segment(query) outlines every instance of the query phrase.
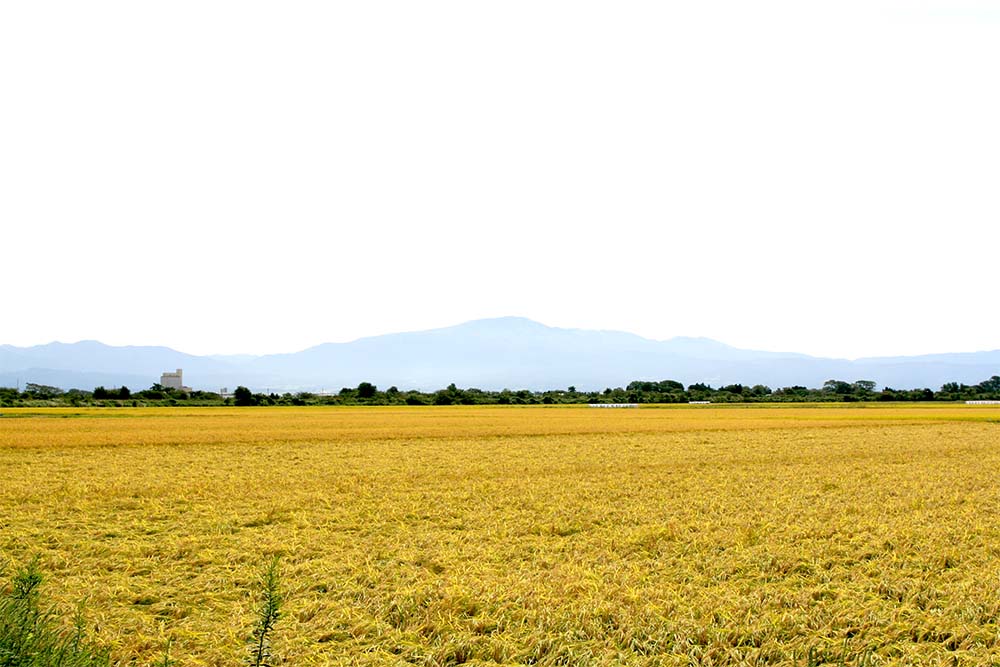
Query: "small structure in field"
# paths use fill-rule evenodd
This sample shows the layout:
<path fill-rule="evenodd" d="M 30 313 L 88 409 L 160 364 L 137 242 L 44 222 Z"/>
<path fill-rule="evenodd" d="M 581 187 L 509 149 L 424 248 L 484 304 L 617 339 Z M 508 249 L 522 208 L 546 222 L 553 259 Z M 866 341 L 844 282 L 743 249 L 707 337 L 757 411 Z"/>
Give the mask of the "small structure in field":
<path fill-rule="evenodd" d="M 964 404 L 971 405 L 1000 405 L 1000 400 L 967 400 Z"/>
<path fill-rule="evenodd" d="M 711 401 L 689 401 L 689 404 L 696 405 L 704 405 L 711 404 Z"/>

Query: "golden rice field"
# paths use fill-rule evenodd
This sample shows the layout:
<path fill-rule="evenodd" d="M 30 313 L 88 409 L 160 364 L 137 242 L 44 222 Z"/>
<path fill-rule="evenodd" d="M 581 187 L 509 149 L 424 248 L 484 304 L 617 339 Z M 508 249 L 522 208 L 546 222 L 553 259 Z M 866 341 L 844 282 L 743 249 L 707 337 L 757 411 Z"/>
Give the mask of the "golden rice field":
<path fill-rule="evenodd" d="M 280 554 L 286 604 L 275 635 L 275 654 L 287 665 L 793 665 L 814 648 L 814 662 L 899 665 L 1000 665 L 1000 409 L 996 406 L 842 406 L 768 407 L 683 406 L 616 411 L 571 407 L 293 408 L 2 410 L 0 417 L 0 562 L 9 567 L 39 553 L 49 597 L 66 610 L 85 597 L 93 636 L 123 665 L 151 665 L 171 637 L 177 665 L 239 665 L 252 622 L 253 580 L 270 555 Z"/>

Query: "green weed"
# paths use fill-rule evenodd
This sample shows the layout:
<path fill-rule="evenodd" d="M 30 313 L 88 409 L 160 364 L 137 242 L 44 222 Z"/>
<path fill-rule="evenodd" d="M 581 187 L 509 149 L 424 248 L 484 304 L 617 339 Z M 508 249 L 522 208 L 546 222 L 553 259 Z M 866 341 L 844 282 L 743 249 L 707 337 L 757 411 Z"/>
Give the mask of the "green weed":
<path fill-rule="evenodd" d="M 18 571 L 13 578 L 0 592 L 0 667 L 108 667 L 109 659 L 106 653 L 90 645 L 85 636 L 85 625 L 81 608 L 73 620 L 73 632 L 66 632 L 54 612 L 42 608 L 40 591 L 43 578 L 38 567 L 37 559 L 33 559 Z"/>

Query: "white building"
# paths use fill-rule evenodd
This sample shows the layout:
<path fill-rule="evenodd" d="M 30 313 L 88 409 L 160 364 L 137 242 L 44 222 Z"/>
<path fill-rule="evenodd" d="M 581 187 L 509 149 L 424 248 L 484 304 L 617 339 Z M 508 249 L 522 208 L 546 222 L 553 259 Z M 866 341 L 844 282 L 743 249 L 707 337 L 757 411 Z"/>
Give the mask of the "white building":
<path fill-rule="evenodd" d="M 165 372 L 161 374 L 160 384 L 164 387 L 186 392 L 191 392 L 190 388 L 183 385 L 182 370 L 177 368 L 175 372 Z"/>

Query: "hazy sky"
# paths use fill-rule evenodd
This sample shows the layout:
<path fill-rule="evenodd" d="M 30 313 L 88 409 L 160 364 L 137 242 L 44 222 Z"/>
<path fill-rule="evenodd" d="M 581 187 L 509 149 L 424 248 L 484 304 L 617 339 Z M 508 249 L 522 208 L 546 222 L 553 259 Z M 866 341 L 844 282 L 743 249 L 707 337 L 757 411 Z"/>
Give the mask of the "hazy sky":
<path fill-rule="evenodd" d="M 113 344 L 165 344 L 192 353 L 292 351 L 322 342 L 453 324 L 475 318 L 520 314 L 556 326 L 628 330 L 653 338 L 703 334 L 738 346 L 848 357 L 1000 348 L 1000 3 L 947 0 L 616 2 L 433 2 L 39 2 L 0 3 L 0 342 L 20 345 L 94 338 Z"/>

